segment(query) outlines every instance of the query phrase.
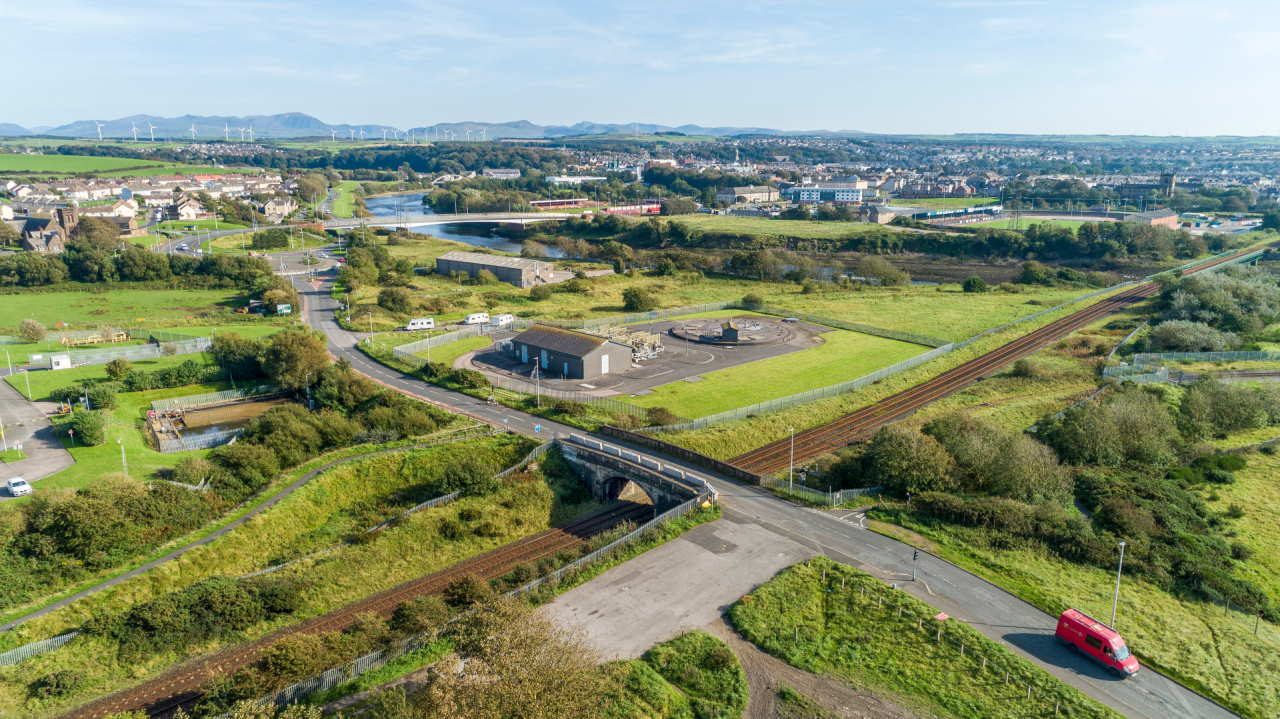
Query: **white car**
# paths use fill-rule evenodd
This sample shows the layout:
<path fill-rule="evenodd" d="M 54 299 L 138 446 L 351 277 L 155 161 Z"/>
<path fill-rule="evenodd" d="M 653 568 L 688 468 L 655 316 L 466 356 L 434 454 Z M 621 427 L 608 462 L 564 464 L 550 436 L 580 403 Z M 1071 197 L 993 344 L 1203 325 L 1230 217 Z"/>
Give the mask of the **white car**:
<path fill-rule="evenodd" d="M 10 495 L 16 497 L 31 494 L 33 490 L 30 484 L 25 481 L 22 477 L 12 477 L 6 481 L 6 487 Z"/>

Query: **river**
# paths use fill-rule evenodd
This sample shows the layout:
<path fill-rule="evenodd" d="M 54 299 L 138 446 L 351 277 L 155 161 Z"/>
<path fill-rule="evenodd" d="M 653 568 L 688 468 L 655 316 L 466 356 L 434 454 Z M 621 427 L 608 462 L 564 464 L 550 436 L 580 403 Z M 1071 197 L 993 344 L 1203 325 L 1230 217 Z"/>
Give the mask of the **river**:
<path fill-rule="evenodd" d="M 415 233 L 516 254 L 521 252 L 521 244 L 494 233 L 498 223 L 446 223 L 425 225 L 408 225 L 408 229 Z M 369 212 L 376 218 L 396 217 L 401 214 L 434 214 L 429 206 L 422 204 L 424 193 L 416 192 L 367 198 L 365 204 Z"/>

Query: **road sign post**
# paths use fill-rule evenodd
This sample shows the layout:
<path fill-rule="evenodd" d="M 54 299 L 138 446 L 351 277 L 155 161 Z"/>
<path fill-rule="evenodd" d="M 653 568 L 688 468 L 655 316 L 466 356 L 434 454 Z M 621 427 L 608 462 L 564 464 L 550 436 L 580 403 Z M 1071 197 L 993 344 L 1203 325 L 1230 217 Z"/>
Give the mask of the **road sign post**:
<path fill-rule="evenodd" d="M 913 549 L 913 581 L 917 581 L 918 577 L 918 563 L 919 553 L 918 549 Z"/>

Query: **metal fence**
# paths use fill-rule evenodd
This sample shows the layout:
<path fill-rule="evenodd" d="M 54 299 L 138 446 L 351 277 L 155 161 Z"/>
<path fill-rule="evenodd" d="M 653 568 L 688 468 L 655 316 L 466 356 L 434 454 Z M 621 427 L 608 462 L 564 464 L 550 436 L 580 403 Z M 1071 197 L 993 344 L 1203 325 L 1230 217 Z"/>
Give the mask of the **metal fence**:
<path fill-rule="evenodd" d="M 1146 323 L 1140 323 L 1115 346 L 1108 355 L 1106 359 L 1109 360 L 1113 359 L 1120 349 L 1130 342 L 1141 332 L 1150 326 Z"/>
<path fill-rule="evenodd" d="M 703 428 L 724 422 L 773 411 L 834 396 L 869 385 L 924 363 L 953 351 L 957 346 L 948 344 L 849 381 L 743 407 L 676 424 L 648 427 L 642 431 L 669 432 Z"/>
<path fill-rule="evenodd" d="M 1158 353 L 1136 353 L 1131 358 L 1134 365 L 1155 365 L 1170 362 L 1219 362 L 1242 361 L 1275 361 L 1280 360 L 1280 352 L 1258 351 L 1223 351 L 1219 352 L 1180 352 Z"/>
<path fill-rule="evenodd" d="M 79 634 L 78 630 L 47 639 L 31 643 L 5 652 L 0 654 L 0 665 L 9 665 L 16 664 L 24 660 L 47 653 L 61 647 L 69 642 Z"/>
<path fill-rule="evenodd" d="M 878 487 L 847 489 L 832 491 L 825 491 L 790 482 L 770 476 L 761 477 L 761 486 L 777 489 L 784 494 L 792 494 L 806 499 L 812 502 L 829 506 L 836 506 L 859 497 L 877 494 L 883 491 L 883 487 Z"/>
<path fill-rule="evenodd" d="M 166 356 L 198 353 L 208 349 L 211 344 L 210 338 L 198 337 L 184 339 L 180 341 L 157 344 L 130 345 L 121 347 L 59 352 L 46 352 L 41 355 L 46 358 L 54 354 L 66 354 L 69 358 L 72 366 L 81 366 L 105 364 L 115 359 L 138 360 L 154 359 Z"/>
<path fill-rule="evenodd" d="M 215 403 L 273 394 L 281 391 L 277 385 L 263 384 L 245 388 L 156 400 L 151 403 L 151 409 L 155 411 L 169 411 Z"/>
<path fill-rule="evenodd" d="M 737 300 L 688 306 L 613 316 L 602 318 L 579 320 L 545 320 L 538 323 L 568 328 L 583 329 L 597 329 L 603 327 L 655 321 L 691 314 L 741 308 Z"/>
<path fill-rule="evenodd" d="M 1018 325 L 1057 311 L 1086 300 L 1109 293 L 1135 283 L 1131 282 L 1123 282 L 1112 286 L 1077 297 L 1050 308 L 1019 318 L 1000 326 L 986 330 L 956 344 L 956 349 L 965 347 L 985 337 L 1002 332 Z"/>
<path fill-rule="evenodd" d="M 230 443 L 244 432 L 243 428 L 227 430 L 208 433 L 190 437 L 182 437 L 174 439 L 157 439 L 157 449 L 162 453 L 169 453 L 213 448 Z"/>

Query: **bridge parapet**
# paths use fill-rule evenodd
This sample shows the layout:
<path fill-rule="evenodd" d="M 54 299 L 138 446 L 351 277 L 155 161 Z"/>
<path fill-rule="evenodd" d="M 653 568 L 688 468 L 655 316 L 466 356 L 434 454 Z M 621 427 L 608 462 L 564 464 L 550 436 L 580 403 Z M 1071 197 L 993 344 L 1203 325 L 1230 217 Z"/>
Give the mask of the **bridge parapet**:
<path fill-rule="evenodd" d="M 583 475 L 596 498 L 606 500 L 615 498 L 620 481 L 630 481 L 640 486 L 659 507 L 674 506 L 696 497 L 705 496 L 714 501 L 717 494 L 706 480 L 678 467 L 666 464 L 651 456 L 577 434 L 570 434 L 567 439 L 557 440 L 566 459 Z"/>

